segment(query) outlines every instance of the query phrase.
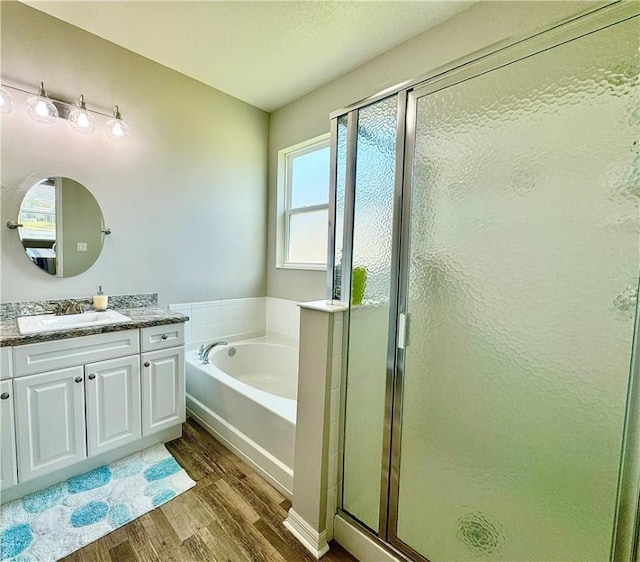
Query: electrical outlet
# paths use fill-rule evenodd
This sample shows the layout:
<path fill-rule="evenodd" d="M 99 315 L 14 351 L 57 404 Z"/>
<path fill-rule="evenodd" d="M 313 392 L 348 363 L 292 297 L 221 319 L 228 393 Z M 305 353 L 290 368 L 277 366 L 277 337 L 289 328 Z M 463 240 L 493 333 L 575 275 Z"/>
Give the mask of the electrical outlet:
<path fill-rule="evenodd" d="M 77 245 L 77 251 L 80 252 L 86 252 L 88 248 L 87 245 L 87 243 L 82 242 L 78 242 Z"/>

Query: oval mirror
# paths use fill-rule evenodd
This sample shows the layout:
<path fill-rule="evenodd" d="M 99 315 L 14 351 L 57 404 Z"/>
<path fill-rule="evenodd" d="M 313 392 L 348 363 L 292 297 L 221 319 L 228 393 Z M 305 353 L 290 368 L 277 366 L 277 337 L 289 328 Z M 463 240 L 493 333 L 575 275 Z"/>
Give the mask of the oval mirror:
<path fill-rule="evenodd" d="M 104 224 L 102 212 L 95 198 L 82 184 L 70 178 L 62 177 L 49 177 L 32 186 L 26 194 L 21 204 L 18 217 L 20 239 L 28 259 L 45 272 L 58 277 L 71 277 L 82 273 L 94 264 L 101 252 L 104 240 Z"/>

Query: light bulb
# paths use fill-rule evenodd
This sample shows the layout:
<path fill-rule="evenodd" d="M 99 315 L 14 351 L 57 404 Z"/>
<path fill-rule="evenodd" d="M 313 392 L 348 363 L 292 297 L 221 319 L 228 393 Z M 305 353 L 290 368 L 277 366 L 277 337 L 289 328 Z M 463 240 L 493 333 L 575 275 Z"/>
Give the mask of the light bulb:
<path fill-rule="evenodd" d="M 87 110 L 83 95 L 80 95 L 79 106 L 74 108 L 69 114 L 69 122 L 72 128 L 75 130 L 86 133 L 93 133 L 95 129 L 95 119 L 91 113 Z"/>
<path fill-rule="evenodd" d="M 88 128 L 89 126 L 89 121 L 87 117 L 86 113 L 80 113 L 78 117 L 78 126 L 84 128 Z"/>
<path fill-rule="evenodd" d="M 40 99 L 39 99 L 36 104 L 35 111 L 40 117 L 47 117 L 49 113 L 46 102 L 44 100 Z"/>
<path fill-rule="evenodd" d="M 115 105 L 113 113 L 113 117 L 107 124 L 107 135 L 113 140 L 128 140 L 131 135 L 131 127 L 123 120 L 117 105 Z"/>
<path fill-rule="evenodd" d="M 43 83 L 41 82 L 39 94 L 28 99 L 25 105 L 26 110 L 31 118 L 37 121 L 48 123 L 54 122 L 58 117 L 58 110 L 47 96 Z"/>
<path fill-rule="evenodd" d="M 13 104 L 14 100 L 12 95 L 6 88 L 2 87 L 0 89 L 0 113 L 10 113 L 13 108 Z"/>

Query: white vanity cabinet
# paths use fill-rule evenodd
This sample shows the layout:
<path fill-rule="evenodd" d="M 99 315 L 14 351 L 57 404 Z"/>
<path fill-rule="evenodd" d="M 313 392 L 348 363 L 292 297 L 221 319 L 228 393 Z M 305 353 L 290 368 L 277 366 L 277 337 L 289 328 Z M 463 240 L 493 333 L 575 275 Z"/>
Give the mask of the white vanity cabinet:
<path fill-rule="evenodd" d="M 164 325 L 15 346 L 12 354 L 13 378 L 1 381 L 10 397 L 0 400 L 2 420 L 2 489 L 31 481 L 61 469 L 73 471 L 72 465 L 86 460 L 83 466 L 107 452 L 114 458 L 122 451 L 138 450 L 154 442 L 173 438 L 185 416 L 183 324 Z"/>
<path fill-rule="evenodd" d="M 142 428 L 143 436 L 150 435 L 185 421 L 186 416 L 185 401 L 185 385 L 184 348 L 182 344 L 184 340 L 183 324 L 175 324 L 168 326 L 157 326 L 141 329 L 142 365 Z M 180 346 L 176 347 L 177 342 Z"/>

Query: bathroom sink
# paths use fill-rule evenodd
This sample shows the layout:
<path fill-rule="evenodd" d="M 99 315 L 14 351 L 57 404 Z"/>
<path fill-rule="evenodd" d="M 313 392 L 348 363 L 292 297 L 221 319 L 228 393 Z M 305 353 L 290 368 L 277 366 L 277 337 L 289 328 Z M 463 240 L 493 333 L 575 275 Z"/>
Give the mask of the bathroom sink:
<path fill-rule="evenodd" d="M 51 314 L 21 317 L 17 318 L 18 328 L 21 335 L 52 331 L 87 327 L 111 324 L 128 321 L 131 319 L 116 311 L 110 309 L 105 311 L 95 311 L 78 314 L 62 315 L 58 316 Z"/>

